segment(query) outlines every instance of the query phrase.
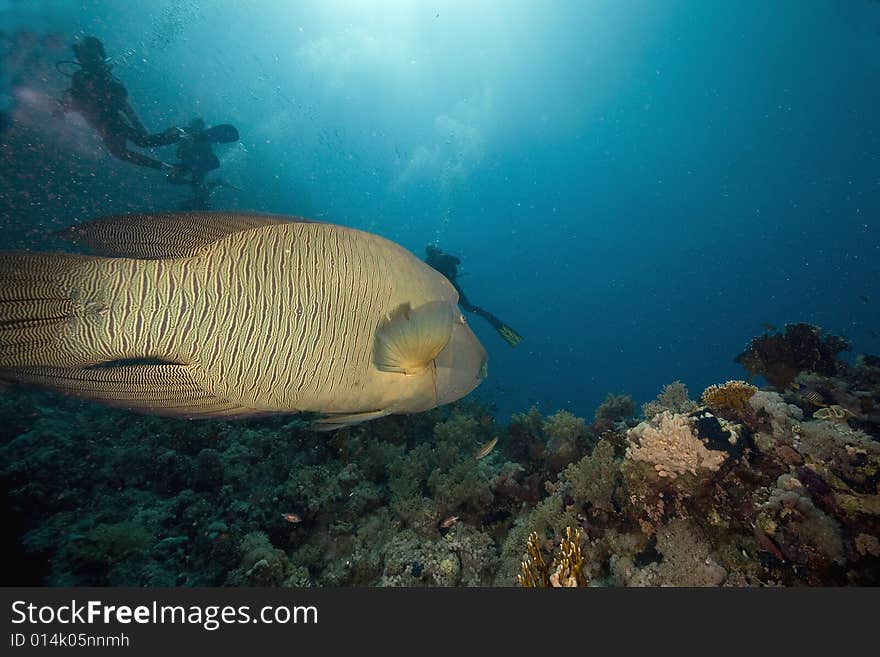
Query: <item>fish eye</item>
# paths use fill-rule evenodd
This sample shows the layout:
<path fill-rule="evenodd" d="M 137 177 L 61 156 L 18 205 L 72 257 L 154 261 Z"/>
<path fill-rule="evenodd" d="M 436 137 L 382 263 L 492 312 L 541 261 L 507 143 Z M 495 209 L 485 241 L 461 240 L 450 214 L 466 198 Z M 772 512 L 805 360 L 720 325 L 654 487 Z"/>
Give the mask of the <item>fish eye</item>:
<path fill-rule="evenodd" d="M 459 317 L 459 323 L 464 324 L 466 324 L 467 323 L 466 318 L 464 315 L 465 314 L 460 314 Z"/>

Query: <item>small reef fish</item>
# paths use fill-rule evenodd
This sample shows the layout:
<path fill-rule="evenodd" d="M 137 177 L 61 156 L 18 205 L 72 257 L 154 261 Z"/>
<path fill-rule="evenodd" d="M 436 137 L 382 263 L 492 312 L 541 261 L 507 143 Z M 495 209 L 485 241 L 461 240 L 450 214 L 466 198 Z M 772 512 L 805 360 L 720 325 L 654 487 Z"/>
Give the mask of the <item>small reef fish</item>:
<path fill-rule="evenodd" d="M 498 441 L 498 437 L 496 437 L 486 443 L 480 448 L 476 454 L 476 459 L 479 460 L 485 457 L 490 454 L 493 450 Z"/>
<path fill-rule="evenodd" d="M 460 516 L 450 516 L 441 522 L 440 528 L 447 529 L 451 527 L 458 522 Z"/>
<path fill-rule="evenodd" d="M 283 513 L 281 516 L 282 519 L 289 523 L 296 524 L 301 522 L 302 518 L 298 514 L 294 513 Z"/>
<path fill-rule="evenodd" d="M 826 406 L 821 395 L 817 391 L 811 390 L 804 393 L 803 396 L 804 399 L 815 406 L 822 407 Z"/>
<path fill-rule="evenodd" d="M 0 253 L 0 380 L 28 384 L 144 413 L 185 418 L 233 418 L 280 413 L 318 413 L 317 428 L 332 429 L 396 413 L 418 413 L 456 400 L 470 393 L 486 376 L 487 355 L 458 307 L 459 294 L 445 277 L 402 247 L 380 236 L 346 227 L 296 218 L 230 213 L 194 212 L 113 217 L 73 226 L 59 236 L 90 248 L 96 254 L 9 252 Z"/>

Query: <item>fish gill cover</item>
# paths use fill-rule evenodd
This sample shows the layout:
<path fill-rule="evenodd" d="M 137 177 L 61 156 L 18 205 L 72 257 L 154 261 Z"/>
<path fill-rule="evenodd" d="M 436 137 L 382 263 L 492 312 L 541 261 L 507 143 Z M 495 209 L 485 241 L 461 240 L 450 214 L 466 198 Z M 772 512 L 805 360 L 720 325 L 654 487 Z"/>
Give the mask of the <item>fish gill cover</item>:
<path fill-rule="evenodd" d="M 314 433 L 308 417 L 192 422 L 144 416 L 16 387 L 0 392 L 0 461 L 9 547 L 17 554 L 14 583 L 147 585 L 446 585 L 540 583 L 554 585 L 876 584 L 880 578 L 880 416 L 880 314 L 878 90 L 880 86 L 880 4 L 780 1 L 762 6 L 692 2 L 406 2 L 362 0 L 289 3 L 162 1 L 64 3 L 0 1 L 0 249 L 54 250 L 56 231 L 107 215 L 213 210 L 302 216 L 382 235 L 427 260 L 455 284 L 466 321 L 489 353 L 488 377 L 467 399 L 425 413 L 385 418 L 328 433 Z"/>

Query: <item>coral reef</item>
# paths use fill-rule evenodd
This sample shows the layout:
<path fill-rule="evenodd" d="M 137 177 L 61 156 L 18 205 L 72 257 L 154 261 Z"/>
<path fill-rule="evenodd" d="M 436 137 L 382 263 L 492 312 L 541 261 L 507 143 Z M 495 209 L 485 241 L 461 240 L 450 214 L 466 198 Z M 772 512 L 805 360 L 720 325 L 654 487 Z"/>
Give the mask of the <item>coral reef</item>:
<path fill-rule="evenodd" d="M 643 404 L 642 409 L 643 416 L 648 420 L 652 419 L 657 415 L 665 411 L 676 413 L 686 414 L 692 411 L 697 407 L 696 403 L 689 399 L 689 393 L 685 384 L 680 381 L 674 381 L 664 387 L 656 399 Z"/>
<path fill-rule="evenodd" d="M 624 422 L 633 417 L 636 413 L 636 406 L 632 397 L 628 395 L 615 395 L 609 393 L 606 399 L 597 409 L 594 416 L 593 431 L 599 433 L 610 429 L 620 422 Z"/>
<path fill-rule="evenodd" d="M 721 451 L 708 450 L 693 431 L 690 418 L 664 411 L 649 422 L 642 423 L 628 432 L 629 445 L 626 456 L 634 461 L 646 462 L 656 471 L 659 477 L 669 477 L 673 479 L 688 472 L 697 477 L 697 469 L 717 470 L 725 460 L 726 454 Z"/>
<path fill-rule="evenodd" d="M 638 424 L 630 397 L 610 395 L 596 411 L 592 425 L 564 410 L 545 417 L 536 409 L 515 416 L 505 428 L 482 405 L 467 401 L 419 415 L 389 418 L 320 435 L 298 418 L 193 423 L 139 416 L 25 390 L 0 394 L 0 481 L 4 487 L 10 584 L 165 586 L 467 586 L 528 584 L 546 586 L 727 586 L 880 584 L 880 358 L 867 356 L 850 363 L 815 360 L 783 390 L 759 390 L 740 380 L 709 387 L 697 405 L 679 381 L 665 387 Z M 821 339 L 832 350 L 839 344 L 829 336 Z"/>
<path fill-rule="evenodd" d="M 749 400 L 757 391 L 756 387 L 743 381 L 737 380 L 732 380 L 720 385 L 715 384 L 706 388 L 702 394 L 701 399 L 702 404 L 715 414 L 725 419 L 732 420 L 744 417 L 749 411 Z"/>
<path fill-rule="evenodd" d="M 747 348 L 736 359 L 752 376 L 761 375 L 773 386 L 779 389 L 787 388 L 801 372 L 812 372 L 827 376 L 834 376 L 838 367 L 838 353 L 852 349 L 850 344 L 844 339 L 834 335 L 823 336 L 821 328 L 803 323 L 785 325 L 783 333 L 767 334 L 753 338 Z"/>

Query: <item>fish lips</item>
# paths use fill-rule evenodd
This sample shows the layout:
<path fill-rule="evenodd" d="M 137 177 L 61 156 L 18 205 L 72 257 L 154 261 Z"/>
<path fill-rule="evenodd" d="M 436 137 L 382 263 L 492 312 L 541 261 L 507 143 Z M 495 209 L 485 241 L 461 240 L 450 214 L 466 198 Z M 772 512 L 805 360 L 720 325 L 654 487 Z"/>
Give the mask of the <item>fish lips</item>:
<path fill-rule="evenodd" d="M 466 396 L 484 380 L 488 372 L 488 354 L 467 324 L 455 322 L 449 342 L 435 359 L 436 377 L 435 381 L 437 406 L 447 404 Z"/>

